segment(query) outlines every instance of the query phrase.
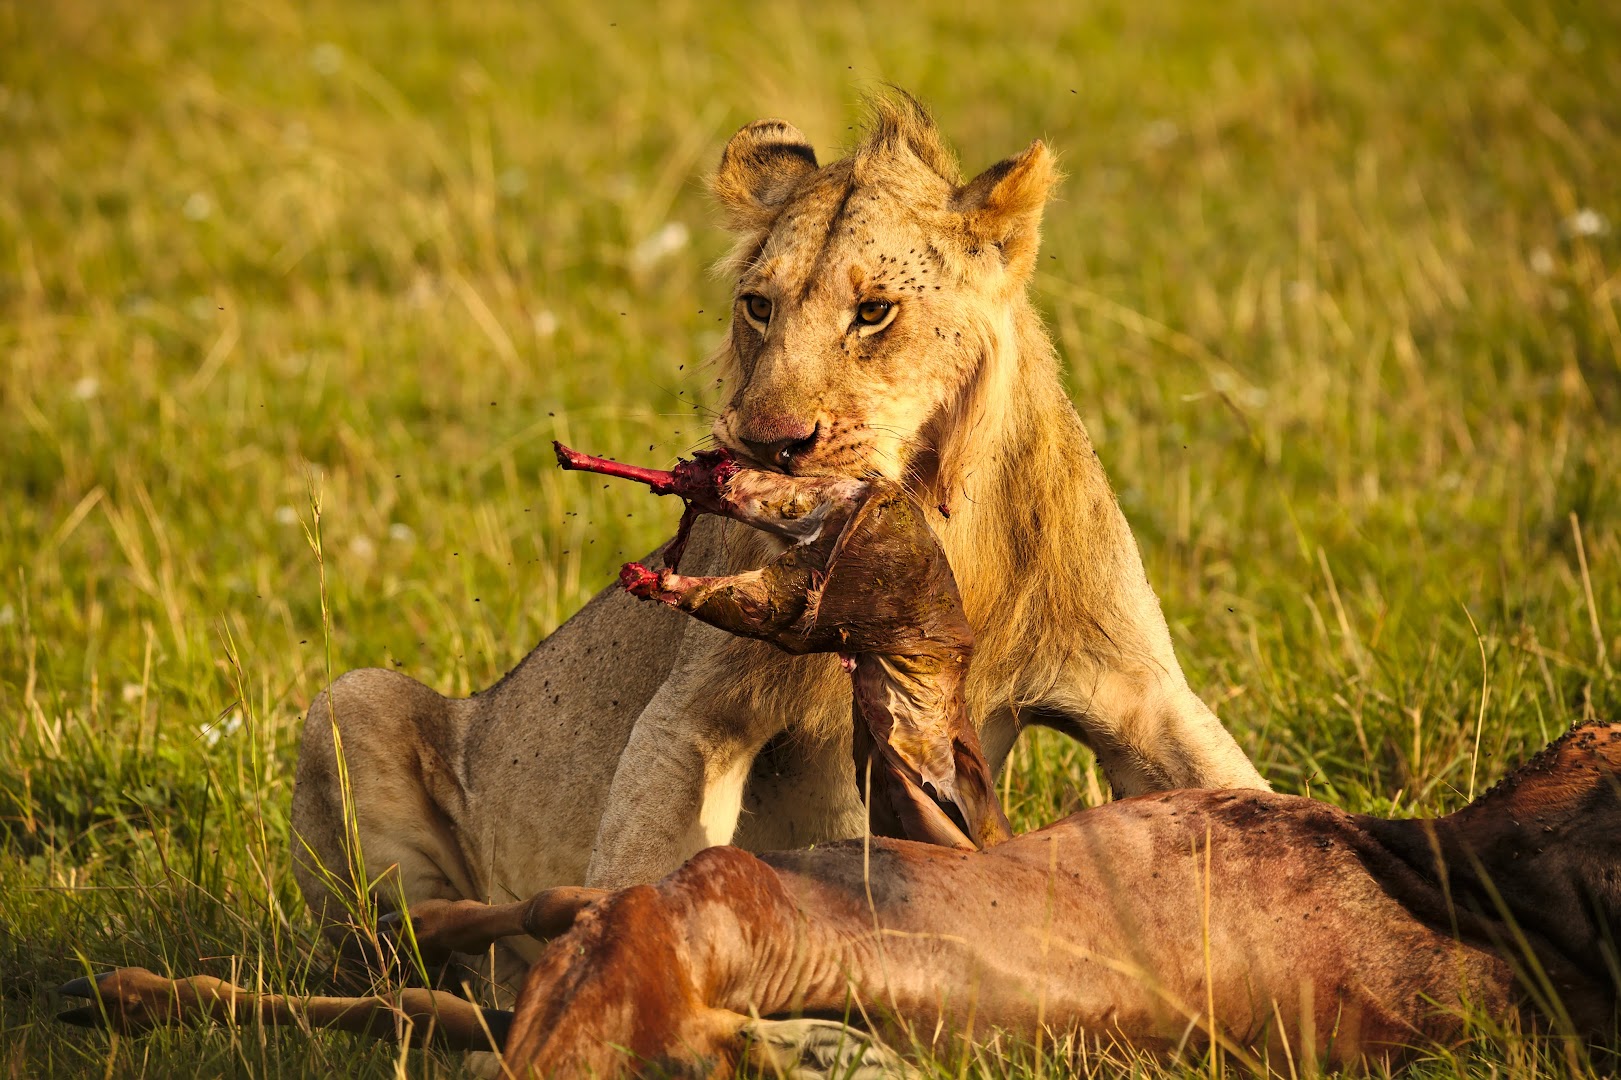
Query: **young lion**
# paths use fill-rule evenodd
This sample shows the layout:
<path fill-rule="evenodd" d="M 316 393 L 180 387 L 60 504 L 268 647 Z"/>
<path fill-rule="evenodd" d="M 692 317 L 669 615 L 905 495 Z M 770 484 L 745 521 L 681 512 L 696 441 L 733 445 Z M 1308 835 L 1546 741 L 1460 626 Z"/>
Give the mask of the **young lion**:
<path fill-rule="evenodd" d="M 999 768 L 1024 725 L 1037 722 L 1067 732 L 1093 748 L 1116 796 L 1180 787 L 1265 787 L 1259 773 L 1184 679 L 1135 544 L 1088 438 L 1060 383 L 1057 356 L 1025 291 L 1037 257 L 1039 222 L 1057 168 L 1040 141 L 965 183 L 926 112 L 908 96 L 877 100 L 868 134 L 849 156 L 820 167 L 806 138 L 785 122 L 763 119 L 738 131 L 726 148 L 712 186 L 737 237 L 733 325 L 717 361 L 730 396 L 714 428 L 717 442 L 758 465 L 800 475 L 872 477 L 906 485 L 925 506 L 957 577 L 977 651 L 965 692 L 989 762 Z M 489 691 L 455 701 L 390 670 L 348 672 L 310 706 L 292 805 L 298 879 L 318 917 L 341 922 L 354 880 L 372 880 L 383 904 L 438 899 L 514 900 L 556 885 L 620 886 L 657 880 L 701 848 L 731 841 L 752 849 L 786 849 L 860 834 L 865 819 L 850 769 L 850 684 L 832 655 L 788 655 L 638 602 L 610 586 Z M 685 563 L 696 573 L 731 573 L 761 565 L 775 549 L 751 529 L 707 519 L 695 529 Z"/>

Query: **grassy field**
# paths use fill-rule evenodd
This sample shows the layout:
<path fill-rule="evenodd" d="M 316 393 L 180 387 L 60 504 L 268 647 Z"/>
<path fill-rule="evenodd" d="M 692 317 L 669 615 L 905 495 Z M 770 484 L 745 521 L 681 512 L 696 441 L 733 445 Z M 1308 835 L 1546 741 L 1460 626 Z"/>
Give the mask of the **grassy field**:
<path fill-rule="evenodd" d="M 214 1030 L 128 1041 L 54 1027 L 42 990 L 91 968 L 130 964 L 299 985 L 313 946 L 287 857 L 291 770 L 302 709 L 333 673 L 387 664 L 457 695 L 489 684 L 674 522 L 631 490 L 573 483 L 550 466 L 550 440 L 666 461 L 701 438 L 702 358 L 717 344 L 729 286 L 705 273 L 724 248 L 699 183 L 733 128 L 760 115 L 788 116 L 829 151 L 850 138 L 862 91 L 893 80 L 929 100 L 971 172 L 1041 136 L 1062 153 L 1069 179 L 1050 211 L 1037 295 L 1068 361 L 1070 386 L 1139 537 L 1190 677 L 1277 786 L 1362 810 L 1404 815 L 1451 810 L 1571 722 L 1621 708 L 1621 10 L 1594 3 L 1140 4 L 797 5 L 401 3 L 325 5 L 0 0 L 0 1076 L 449 1076 L 457 1059 L 298 1033 Z M 1015 823 L 1039 823 L 1100 798 L 1088 754 L 1054 736 L 1020 744 L 1010 780 Z M 1427 1075 L 1485 1075 L 1565 1066 L 1516 1040 L 1424 1064 Z M 988 1054 L 940 1068 L 978 1077 L 1055 1070 Z"/>

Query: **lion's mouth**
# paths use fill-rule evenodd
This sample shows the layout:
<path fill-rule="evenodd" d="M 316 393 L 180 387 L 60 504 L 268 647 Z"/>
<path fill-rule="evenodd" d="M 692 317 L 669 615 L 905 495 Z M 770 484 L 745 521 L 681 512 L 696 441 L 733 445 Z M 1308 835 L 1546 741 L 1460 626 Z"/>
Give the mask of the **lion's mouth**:
<path fill-rule="evenodd" d="M 757 439 L 745 437 L 737 432 L 734 423 L 727 423 L 716 430 L 716 441 L 737 456 L 758 469 L 790 475 L 816 475 L 815 471 L 806 467 L 827 441 L 828 427 L 818 419 L 807 434 L 790 433 L 787 437 L 775 439 Z"/>
<path fill-rule="evenodd" d="M 824 438 L 824 430 L 821 424 L 817 423 L 809 435 L 796 440 L 787 440 L 769 445 L 759 456 L 767 459 L 770 465 L 786 474 L 792 475 L 796 473 L 795 466 L 797 462 L 809 459 Z"/>
<path fill-rule="evenodd" d="M 851 420 L 841 421 L 824 417 L 818 420 L 811 435 L 769 443 L 743 438 L 736 419 L 717 425 L 715 441 L 752 467 L 797 477 L 836 476 L 869 481 L 880 480 L 897 481 L 916 472 L 918 453 L 915 439 L 902 440 L 891 450 L 872 438 L 867 423 Z"/>
<path fill-rule="evenodd" d="M 791 451 L 785 448 L 773 451 L 764 450 L 746 440 L 729 437 L 717 437 L 716 442 L 749 467 L 758 470 L 791 475 L 812 475 L 804 469 L 808 462 L 804 455 L 805 451 Z"/>

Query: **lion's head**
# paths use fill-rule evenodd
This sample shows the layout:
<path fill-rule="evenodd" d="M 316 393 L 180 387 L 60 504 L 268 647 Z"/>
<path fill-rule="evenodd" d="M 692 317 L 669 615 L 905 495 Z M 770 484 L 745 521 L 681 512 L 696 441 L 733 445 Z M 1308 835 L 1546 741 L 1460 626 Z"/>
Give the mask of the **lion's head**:
<path fill-rule="evenodd" d="M 1042 207 L 1057 176 L 1051 153 L 1039 141 L 965 184 L 925 110 L 908 96 L 877 100 L 868 135 L 850 156 L 821 167 L 804 135 L 786 122 L 761 119 L 731 138 L 712 186 L 740 240 L 730 264 L 737 274 L 731 328 L 719 362 L 727 399 L 714 425 L 717 441 L 764 466 L 802 474 L 838 474 L 928 479 L 943 428 L 961 419 L 961 404 L 1011 332 L 1012 313 L 1035 264 Z"/>

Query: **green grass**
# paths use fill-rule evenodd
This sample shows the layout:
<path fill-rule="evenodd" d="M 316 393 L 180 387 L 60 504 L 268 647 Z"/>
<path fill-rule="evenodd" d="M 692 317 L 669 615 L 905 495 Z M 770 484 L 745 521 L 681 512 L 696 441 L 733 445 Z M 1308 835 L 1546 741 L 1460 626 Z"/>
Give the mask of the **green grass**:
<path fill-rule="evenodd" d="M 313 945 L 286 854 L 291 771 L 301 711 L 332 673 L 360 665 L 393 665 L 450 694 L 486 686 L 674 523 L 670 508 L 556 474 L 549 440 L 666 461 L 703 435 L 701 358 L 715 345 L 729 288 L 705 273 L 724 248 L 697 182 L 735 126 L 761 115 L 786 115 L 829 150 L 849 138 L 861 91 L 894 80 L 928 99 L 972 170 L 1045 137 L 1071 174 L 1051 212 L 1036 293 L 1068 361 L 1070 385 L 1137 532 L 1190 677 L 1276 784 L 1361 810 L 1407 815 L 1453 809 L 1563 727 L 1621 703 L 1621 14 L 1596 3 L 1139 4 L 808 5 L 424 3 L 321 5 L 0 0 L 0 999 L 0 1072 L 11 1076 L 456 1075 L 457 1062 L 331 1036 L 215 1030 L 118 1041 L 54 1026 L 39 991 L 88 968 L 125 964 L 243 976 L 298 986 Z M 1010 788 L 1016 824 L 1039 823 L 1099 798 L 1087 753 L 1044 736 L 1017 748 Z M 1514 1039 L 1425 1065 L 1446 1077 L 1564 1067 L 1533 1043 Z M 321 569 L 304 535 L 319 491 L 330 635 L 323 630 Z M 691 240 L 653 261 L 636 251 L 672 222 Z M 1042 1070 L 982 1053 L 970 1076 Z"/>

